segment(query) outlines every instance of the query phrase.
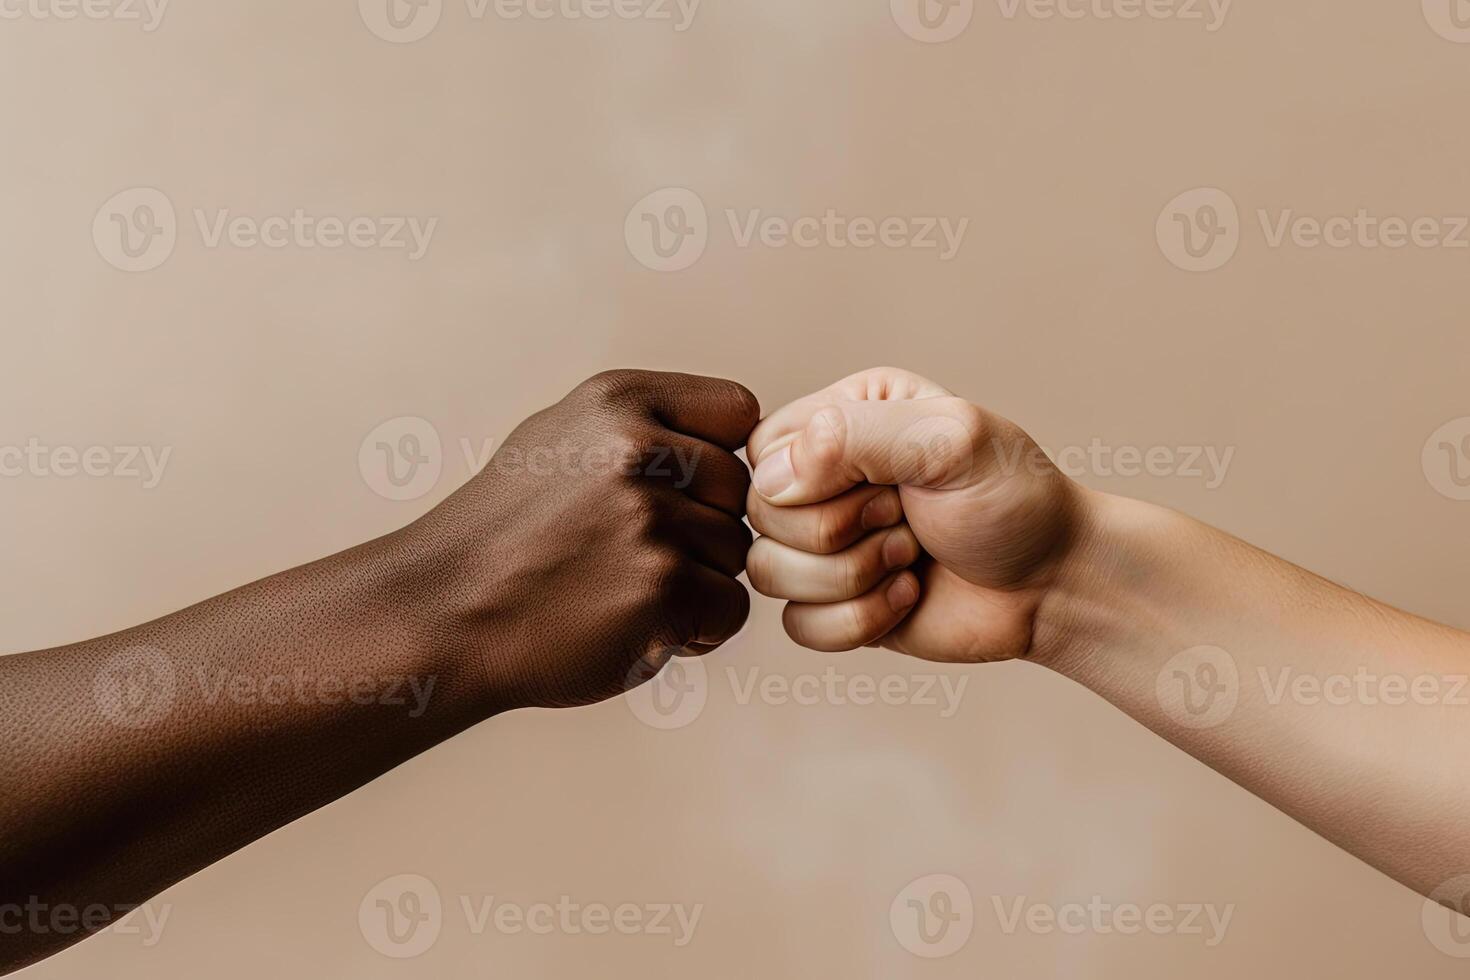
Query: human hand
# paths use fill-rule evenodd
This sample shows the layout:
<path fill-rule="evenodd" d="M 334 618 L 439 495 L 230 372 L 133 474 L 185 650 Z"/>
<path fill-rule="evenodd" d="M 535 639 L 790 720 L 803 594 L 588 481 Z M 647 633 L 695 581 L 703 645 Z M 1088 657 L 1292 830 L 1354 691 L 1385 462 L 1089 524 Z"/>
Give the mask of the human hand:
<path fill-rule="evenodd" d="M 430 586 L 451 607 L 434 614 L 485 667 L 487 694 L 496 708 L 577 706 L 606 700 L 655 675 L 672 654 L 695 655 L 712 650 L 740 630 L 749 612 L 749 596 L 736 578 L 743 570 L 752 535 L 742 522 L 750 474 L 732 451 L 743 443 L 759 418 L 759 404 L 749 391 L 734 382 L 677 374 L 618 370 L 598 375 L 518 427 L 479 475 L 406 532 L 444 581 Z"/>
<path fill-rule="evenodd" d="M 790 637 L 811 649 L 837 651 L 876 644 L 920 658 L 948 662 L 981 662 L 1031 656 L 1038 646 L 1038 610 L 1074 551 L 1086 513 L 1082 489 L 1057 470 L 1025 432 L 925 379 L 899 369 L 879 368 L 854 375 L 781 409 L 758 426 L 749 440 L 748 455 L 756 470 L 748 504 L 752 526 L 763 535 L 749 552 L 748 577 L 757 592 L 789 600 L 783 620 Z"/>

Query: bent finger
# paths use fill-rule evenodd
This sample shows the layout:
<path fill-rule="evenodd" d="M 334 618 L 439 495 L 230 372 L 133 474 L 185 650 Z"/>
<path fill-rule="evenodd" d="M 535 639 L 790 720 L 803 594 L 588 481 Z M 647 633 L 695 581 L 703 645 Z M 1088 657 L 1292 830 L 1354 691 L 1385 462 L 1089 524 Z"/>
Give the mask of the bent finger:
<path fill-rule="evenodd" d="M 819 554 L 833 554 L 851 545 L 868 532 L 890 527 L 903 520 L 903 508 L 897 488 L 864 484 L 827 501 L 800 507 L 779 507 L 766 501 L 752 489 L 748 491 L 746 504 L 751 525 L 758 533 L 803 551 Z"/>
<path fill-rule="evenodd" d="M 901 623 L 920 598 L 919 582 L 912 571 L 905 570 L 889 577 L 864 595 L 842 602 L 821 604 L 789 603 L 783 613 L 783 623 L 789 636 L 802 647 L 823 652 L 842 652 L 854 650 L 879 640 Z"/>
<path fill-rule="evenodd" d="M 919 542 L 906 524 L 892 529 L 873 533 L 848 549 L 829 555 L 814 554 L 796 549 L 768 537 L 761 538 L 752 546 L 747 563 L 748 578 L 753 588 L 767 596 L 807 603 L 833 603 L 858 597 L 870 590 L 888 573 L 908 567 L 920 556 Z"/>

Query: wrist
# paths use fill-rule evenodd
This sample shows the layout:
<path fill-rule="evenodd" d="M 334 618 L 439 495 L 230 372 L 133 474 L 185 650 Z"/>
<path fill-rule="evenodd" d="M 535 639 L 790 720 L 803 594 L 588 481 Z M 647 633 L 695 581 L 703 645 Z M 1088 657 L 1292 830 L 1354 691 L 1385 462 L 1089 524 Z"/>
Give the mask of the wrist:
<path fill-rule="evenodd" d="M 504 594 L 501 577 L 490 573 L 484 556 L 476 557 L 451 535 L 441 534 L 431 523 L 420 522 L 356 550 L 372 581 L 383 612 L 385 635 L 404 650 L 406 659 L 422 671 L 438 676 L 446 703 L 441 706 L 468 726 L 521 705 L 509 664 L 515 662 L 504 644 L 506 612 L 494 598 Z"/>
<path fill-rule="evenodd" d="M 1163 569 L 1171 565 L 1170 551 L 1189 531 L 1192 522 L 1176 512 L 1141 501 L 1079 488 L 1075 531 L 1054 578 L 1037 610 L 1031 660 L 1082 682 L 1097 671 L 1115 668 L 1118 654 L 1159 639 L 1166 626 L 1154 611 Z"/>

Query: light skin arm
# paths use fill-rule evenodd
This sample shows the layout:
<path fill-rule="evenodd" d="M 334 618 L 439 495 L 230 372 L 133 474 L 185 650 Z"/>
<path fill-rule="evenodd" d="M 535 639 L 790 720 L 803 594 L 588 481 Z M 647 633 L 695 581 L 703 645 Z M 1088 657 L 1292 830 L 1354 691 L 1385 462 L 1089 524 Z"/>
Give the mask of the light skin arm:
<path fill-rule="evenodd" d="M 418 522 L 385 538 L 267 579 L 132 630 L 56 649 L 0 657 L 0 974 L 19 968 L 87 936 L 173 883 L 498 712 L 527 707 L 570 707 L 612 698 L 652 677 L 670 656 L 706 653 L 740 629 L 749 609 L 749 598 L 739 581 L 751 537 L 741 518 L 750 477 L 735 455 L 759 416 L 754 397 L 732 382 L 678 375 L 616 371 L 593 379 L 519 427 L 481 474 Z"/>
<path fill-rule="evenodd" d="M 787 599 L 786 628 L 800 644 L 827 651 L 875 644 L 928 660 L 963 663 L 1027 658 L 1083 684 L 1181 748 L 1367 862 L 1425 895 L 1470 869 L 1470 781 L 1463 778 L 1470 744 L 1469 635 L 1376 602 L 1168 509 L 1086 490 L 1060 474 L 1020 429 L 919 377 L 892 368 L 862 373 L 783 409 L 757 427 L 748 450 L 756 468 L 750 519 L 761 534 L 750 555 L 750 580 L 757 591 Z"/>

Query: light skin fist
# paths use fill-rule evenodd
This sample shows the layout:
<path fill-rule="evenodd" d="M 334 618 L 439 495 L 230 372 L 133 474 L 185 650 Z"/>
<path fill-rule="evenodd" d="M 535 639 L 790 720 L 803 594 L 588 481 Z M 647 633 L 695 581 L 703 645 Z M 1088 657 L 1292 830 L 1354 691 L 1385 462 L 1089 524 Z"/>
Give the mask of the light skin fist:
<path fill-rule="evenodd" d="M 752 525 L 761 535 L 749 554 L 747 573 L 753 587 L 762 594 L 789 600 L 783 619 L 794 641 L 815 650 L 842 651 L 873 644 L 936 662 L 981 662 L 1033 656 L 1038 644 L 1038 611 L 1076 549 L 1085 518 L 1084 492 L 1056 469 L 1027 435 L 1011 423 L 953 395 L 938 384 L 900 369 L 881 368 L 859 373 L 782 408 L 755 428 L 747 448 L 755 473 L 748 505 Z"/>

